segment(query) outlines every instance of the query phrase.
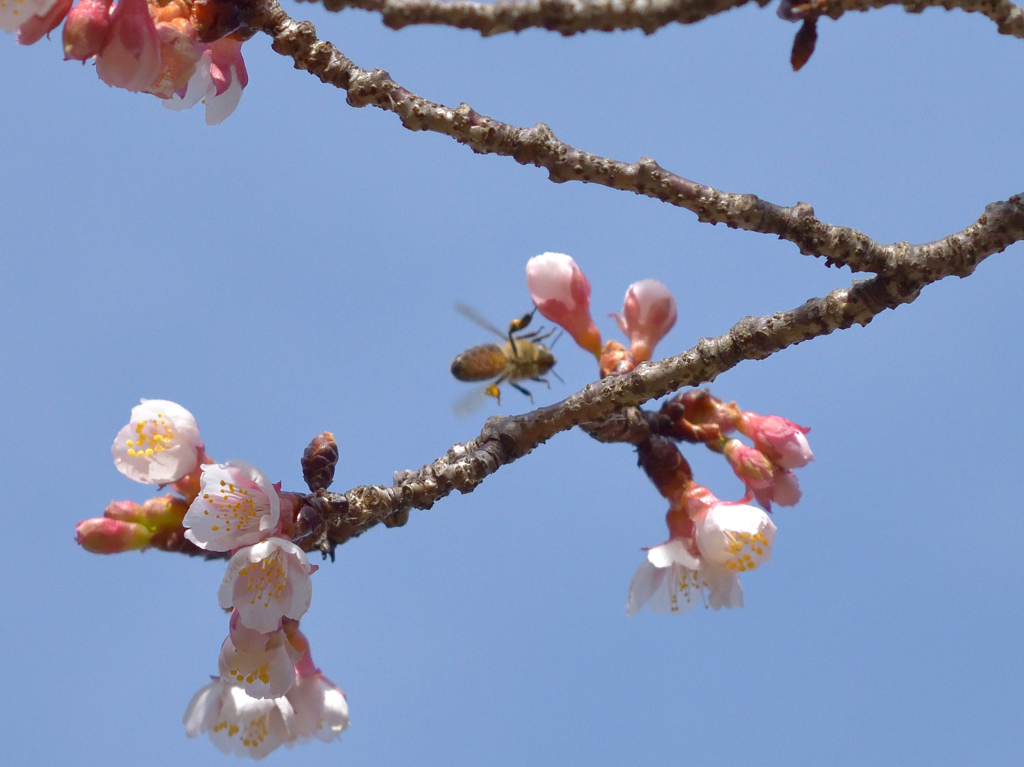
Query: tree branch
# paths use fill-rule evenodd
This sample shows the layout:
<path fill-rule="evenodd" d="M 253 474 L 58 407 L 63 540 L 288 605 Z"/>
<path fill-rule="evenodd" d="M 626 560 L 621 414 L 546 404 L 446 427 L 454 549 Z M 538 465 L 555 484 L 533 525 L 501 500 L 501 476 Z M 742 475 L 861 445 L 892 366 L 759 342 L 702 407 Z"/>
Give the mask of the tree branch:
<path fill-rule="evenodd" d="M 396 472 L 392 486 L 359 486 L 342 494 L 320 491 L 305 497 L 307 507 L 300 516 L 305 533 L 300 543 L 308 552 L 315 549 L 332 558 L 335 547 L 377 525 L 399 526 L 406 522 L 411 508 L 430 509 L 437 500 L 456 490 L 467 494 L 502 466 L 517 460 L 558 433 L 579 425 L 601 441 L 641 442 L 650 436 L 654 423 L 651 419 L 628 409 L 684 387 L 705 384 L 745 360 L 763 359 L 787 347 L 852 326 L 868 324 L 878 313 L 915 300 L 925 285 L 958 272 L 963 264 L 933 256 L 927 265 L 928 277 L 882 276 L 855 282 L 850 288 L 834 290 L 824 297 L 812 299 L 795 309 L 766 316 L 741 318 L 728 333 L 716 338 L 703 338 L 690 350 L 658 362 L 642 364 L 629 374 L 603 378 L 559 403 L 517 416 L 489 418 L 477 438 L 450 448 L 446 455 L 416 471 Z M 996 203 L 988 207 L 1021 206 L 1024 202 L 1016 196 L 1006 203 Z M 973 258 L 972 270 L 986 255 Z"/>
<path fill-rule="evenodd" d="M 596 439 L 641 442 L 649 432 L 651 420 L 627 410 L 684 387 L 708 383 L 743 360 L 763 359 L 784 348 L 856 324 L 865 325 L 880 312 L 914 300 L 924 286 L 948 276 L 968 277 L 982 260 L 1024 238 L 1024 199 L 1019 195 L 988 205 L 979 219 L 961 231 L 927 244 L 880 244 L 860 232 L 820 221 L 806 202 L 783 208 L 752 195 L 727 193 L 668 172 L 648 157 L 631 165 L 578 150 L 557 139 L 545 124 L 523 129 L 480 115 L 465 103 L 455 110 L 429 101 L 399 86 L 384 70 L 364 71 L 332 45 L 317 38 L 314 24 L 292 20 L 276 0 L 253 0 L 246 10 L 249 31 L 262 30 L 273 38 L 273 50 L 292 58 L 296 66 L 347 92 L 347 102 L 356 107 L 372 105 L 397 114 L 406 128 L 444 133 L 477 152 L 512 156 L 518 163 L 546 168 L 552 181 L 581 180 L 656 198 L 694 212 L 700 221 L 774 235 L 795 243 L 803 254 L 825 257 L 827 265 L 841 264 L 877 275 L 810 301 L 795 309 L 761 317 L 744 317 L 726 335 L 702 340 L 690 350 L 659 362 L 642 364 L 629 374 L 604 378 L 559 403 L 523 415 L 490 418 L 477 438 L 451 448 L 446 455 L 416 471 L 396 472 L 392 486 L 359 486 L 339 495 L 322 489 L 302 497 L 296 539 L 304 548 L 332 556 L 336 546 L 380 523 L 390 526 L 404 525 L 411 508 L 427 509 L 454 490 L 466 494 L 502 466 L 522 457 L 558 433 L 582 424 Z M 1004 5 L 991 2 L 983 6 L 994 14 Z"/>
<path fill-rule="evenodd" d="M 328 12 L 354 8 L 381 13 L 383 24 L 395 30 L 411 25 L 441 25 L 479 31 L 483 37 L 541 27 L 568 36 L 590 31 L 606 31 L 639 29 L 648 35 L 672 23 L 691 24 L 754 1 L 762 8 L 772 0 L 502 0 L 491 3 L 466 2 L 459 0 L 321 0 Z M 980 13 L 996 23 L 1000 33 L 1024 39 L 1024 11 L 1007 0 L 916 0 L 908 2 L 897 0 L 813 0 L 798 5 L 810 7 L 812 13 L 836 19 L 850 11 L 863 12 L 892 5 L 902 5 L 909 13 L 920 13 L 927 7 L 958 8 L 969 13 Z"/>
<path fill-rule="evenodd" d="M 956 276 L 968 276 L 978 260 L 1024 238 L 1024 207 L 1009 203 L 988 207 L 982 217 L 960 232 L 928 244 L 914 245 L 905 242 L 883 245 L 856 230 L 819 221 L 810 205 L 801 202 L 789 207 L 773 204 L 750 194 L 724 192 L 667 171 L 649 157 L 630 164 L 581 151 L 558 139 L 547 125 L 540 123 L 531 128 L 521 128 L 481 115 L 464 103 L 457 110 L 431 102 L 403 88 L 382 70 L 367 71 L 356 66 L 332 44 L 318 39 L 313 23 L 293 21 L 275 0 L 256 0 L 251 24 L 272 36 L 274 50 L 293 59 L 296 67 L 310 72 L 323 81 L 346 91 L 348 104 L 358 107 L 372 105 L 397 114 L 405 127 L 413 131 L 427 130 L 446 135 L 480 153 L 510 156 L 520 164 L 545 168 L 555 183 L 573 180 L 597 184 L 654 198 L 693 212 L 703 222 L 772 235 L 794 243 L 804 255 L 824 257 L 828 265 L 846 265 L 853 270 L 914 279 L 928 278 L 928 265 L 937 258 L 954 264 Z"/>

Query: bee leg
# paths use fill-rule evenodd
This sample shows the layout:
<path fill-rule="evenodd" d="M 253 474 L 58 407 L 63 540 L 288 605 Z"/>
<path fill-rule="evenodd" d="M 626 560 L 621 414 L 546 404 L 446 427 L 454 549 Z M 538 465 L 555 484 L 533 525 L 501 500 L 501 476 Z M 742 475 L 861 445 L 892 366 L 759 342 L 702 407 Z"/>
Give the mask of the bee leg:
<path fill-rule="evenodd" d="M 500 405 L 500 390 L 496 382 L 485 388 L 484 392 L 487 396 L 491 396 L 496 399 L 498 404 Z"/>
<path fill-rule="evenodd" d="M 530 391 L 521 386 L 514 382 L 510 381 L 508 383 L 514 388 L 526 396 L 530 398 L 531 404 L 533 401 L 533 397 Z"/>
<path fill-rule="evenodd" d="M 534 377 L 529 380 L 531 380 L 539 382 L 546 384 L 549 389 L 551 388 L 551 384 L 550 383 L 546 378 L 538 377 Z"/>

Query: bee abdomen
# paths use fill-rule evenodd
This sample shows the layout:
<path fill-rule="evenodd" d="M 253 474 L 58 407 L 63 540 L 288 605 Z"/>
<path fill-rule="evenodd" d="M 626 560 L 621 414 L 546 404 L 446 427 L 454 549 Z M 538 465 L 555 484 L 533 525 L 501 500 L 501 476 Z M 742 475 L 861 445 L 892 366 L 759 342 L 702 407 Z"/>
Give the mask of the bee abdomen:
<path fill-rule="evenodd" d="M 451 365 L 451 373 L 457 379 L 463 381 L 481 381 L 496 377 L 504 371 L 507 363 L 506 357 L 501 346 L 494 344 L 483 344 L 471 348 L 455 357 Z"/>

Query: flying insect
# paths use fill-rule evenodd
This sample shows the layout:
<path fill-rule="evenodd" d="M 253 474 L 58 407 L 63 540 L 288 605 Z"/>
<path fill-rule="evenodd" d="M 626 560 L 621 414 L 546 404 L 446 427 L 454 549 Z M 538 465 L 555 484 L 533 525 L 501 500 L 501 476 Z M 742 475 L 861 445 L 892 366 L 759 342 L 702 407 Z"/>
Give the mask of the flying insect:
<path fill-rule="evenodd" d="M 536 309 L 511 322 L 507 333 L 503 333 L 469 306 L 456 303 L 456 310 L 474 323 L 505 340 L 505 344 L 491 343 L 473 346 L 455 357 L 451 365 L 452 375 L 458 380 L 468 382 L 479 382 L 494 378 L 490 384 L 482 390 L 483 394 L 494 397 L 500 402 L 500 384 L 507 383 L 533 401 L 532 393 L 517 382 L 529 380 L 550 384 L 544 376 L 550 371 L 557 376 L 552 369 L 557 362 L 550 349 L 542 343 L 553 335 L 554 329 L 545 332 L 543 328 L 527 333 L 521 332 L 530 324 Z M 457 404 L 457 412 L 467 412 L 476 402 L 478 392 L 472 392 L 468 399 Z"/>

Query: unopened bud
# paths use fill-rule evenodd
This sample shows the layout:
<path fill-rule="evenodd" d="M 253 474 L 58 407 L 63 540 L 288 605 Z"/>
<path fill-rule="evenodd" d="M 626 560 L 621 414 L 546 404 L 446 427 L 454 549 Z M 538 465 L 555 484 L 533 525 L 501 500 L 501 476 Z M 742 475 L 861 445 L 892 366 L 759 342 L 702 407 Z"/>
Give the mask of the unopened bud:
<path fill-rule="evenodd" d="M 755 490 L 771 486 L 773 482 L 773 470 L 770 462 L 761 451 L 747 445 L 737 439 L 731 439 L 724 445 L 724 454 L 737 476 L 750 488 Z"/>
<path fill-rule="evenodd" d="M 190 505 L 183 499 L 168 493 L 167 495 L 150 499 L 143 504 L 142 509 L 144 516 L 139 522 L 152 530 L 161 530 L 180 527 Z"/>
<path fill-rule="evenodd" d="M 526 267 L 527 283 L 530 294 L 540 313 L 566 330 L 579 346 L 597 356 L 601 355 L 601 337 L 590 314 L 590 283 L 573 259 L 567 255 L 555 253 L 545 253 L 530 259 Z"/>
<path fill-rule="evenodd" d="M 630 351 L 638 363 L 650 360 L 655 346 L 673 327 L 677 318 L 676 302 L 668 288 L 658 280 L 648 279 L 631 284 L 627 291 L 621 316 L 612 314 L 620 328 L 630 340 Z"/>
<path fill-rule="evenodd" d="M 117 520 L 140 523 L 144 517 L 143 507 L 139 504 L 130 500 L 123 500 L 121 501 L 112 501 L 106 508 L 103 515 L 104 517 Z"/>
<path fill-rule="evenodd" d="M 96 61 L 97 75 L 110 86 L 119 87 L 135 92 L 141 91 L 155 81 L 161 70 L 160 42 L 146 0 L 119 0 L 110 16 L 110 27 Z"/>
<path fill-rule="evenodd" d="M 63 44 L 65 59 L 84 61 L 98 54 L 103 46 L 104 39 L 110 26 L 109 8 L 111 4 L 110 0 L 82 0 L 69 12 L 63 30 Z"/>
<path fill-rule="evenodd" d="M 752 412 L 743 412 L 738 423 L 738 427 L 742 433 L 752 439 L 755 445 L 774 465 L 788 469 L 803 467 L 815 458 L 804 435 L 811 430 L 779 416 L 772 415 L 762 416 Z"/>
<path fill-rule="evenodd" d="M 103 517 L 81 521 L 76 528 L 76 542 L 90 552 L 100 554 L 110 554 L 146 548 L 150 544 L 151 532 L 140 524 Z"/>
<path fill-rule="evenodd" d="M 326 490 L 332 482 L 339 455 L 337 444 L 333 434 L 329 432 L 325 432 L 313 439 L 304 451 L 301 462 L 304 479 L 311 491 Z"/>

